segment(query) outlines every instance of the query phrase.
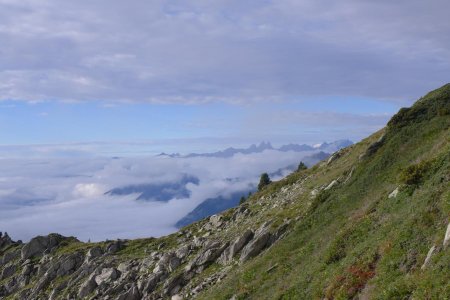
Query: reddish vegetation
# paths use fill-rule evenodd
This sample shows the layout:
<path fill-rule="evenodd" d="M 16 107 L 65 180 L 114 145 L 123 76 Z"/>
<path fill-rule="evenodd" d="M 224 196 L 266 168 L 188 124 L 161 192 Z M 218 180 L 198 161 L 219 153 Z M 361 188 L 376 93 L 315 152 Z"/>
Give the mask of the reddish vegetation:
<path fill-rule="evenodd" d="M 368 281 L 375 276 L 375 265 L 376 264 L 372 263 L 367 265 L 354 265 L 349 267 L 343 275 L 337 276 L 331 285 L 327 288 L 326 293 L 326 297 L 329 299 L 333 299 L 336 295 L 340 294 L 344 294 L 348 297 L 352 297 L 354 296 L 363 289 Z"/>

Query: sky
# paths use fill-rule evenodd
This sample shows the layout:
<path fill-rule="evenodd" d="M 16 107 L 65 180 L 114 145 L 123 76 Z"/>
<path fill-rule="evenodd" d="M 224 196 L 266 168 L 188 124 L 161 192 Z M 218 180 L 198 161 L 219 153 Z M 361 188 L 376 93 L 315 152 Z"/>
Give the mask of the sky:
<path fill-rule="evenodd" d="M 219 151 L 227 147 L 242 147 L 268 140 L 276 147 L 288 143 L 311 144 L 347 139 L 356 142 L 383 127 L 392 115 L 430 91 L 450 82 L 450 0 L 342 0 L 222 0 L 172 1 L 154 0 L 85 0 L 69 1 L 47 0 L 0 0 L 0 231 L 9 231 L 13 238 L 27 240 L 33 236 L 53 232 L 76 236 L 83 240 L 160 236 L 175 231 L 174 223 L 207 198 L 247 190 L 250 184 L 255 184 L 261 172 L 273 171 L 299 162 L 306 153 L 267 151 L 221 159 L 207 158 L 192 159 L 156 157 L 157 152 L 180 153 Z M 136 195 L 107 195 L 108 190 L 141 183 L 172 184 L 187 174 L 197 177 L 200 183 L 185 186 L 190 193 L 186 199 L 172 199 L 166 202 L 139 202 Z"/>
<path fill-rule="evenodd" d="M 0 0 L 0 145 L 61 145 L 87 143 L 109 143 L 114 152 L 156 152 L 162 150 L 216 150 L 227 145 L 245 145 L 267 139 L 274 143 L 299 142 L 313 143 L 344 138 L 358 140 L 382 127 L 393 113 L 403 106 L 407 106 L 428 91 L 447 83 L 450 71 L 450 24 L 447 19 L 450 2 L 443 0 L 373 1 L 349 0 L 336 2 L 320 0 L 234 1 L 124 1 L 107 0 L 85 1 L 28 0 L 24 1 Z M 126 148 L 127 143 L 142 146 Z"/>

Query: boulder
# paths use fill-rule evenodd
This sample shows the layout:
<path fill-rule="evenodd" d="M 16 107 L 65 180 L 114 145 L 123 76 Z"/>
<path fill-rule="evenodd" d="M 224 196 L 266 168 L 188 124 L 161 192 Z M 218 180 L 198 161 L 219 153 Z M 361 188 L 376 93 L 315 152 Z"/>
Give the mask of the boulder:
<path fill-rule="evenodd" d="M 46 250 L 50 250 L 55 247 L 59 245 L 61 241 L 65 240 L 66 238 L 58 234 L 51 234 L 47 236 L 38 236 L 32 239 L 26 244 L 22 247 L 21 256 L 23 261 L 34 256 L 38 256 L 43 254 Z"/>
<path fill-rule="evenodd" d="M 11 261 L 12 261 L 20 257 L 21 256 L 21 252 L 20 249 L 16 249 L 18 250 L 11 251 L 6 253 L 3 257 L 1 261 L 0 265 L 5 265 Z"/>
<path fill-rule="evenodd" d="M 117 297 L 117 300 L 139 300 L 143 297 L 142 296 L 135 284 L 133 284 L 130 289 L 129 289 L 125 292 L 121 294 Z"/>
<path fill-rule="evenodd" d="M 10 265 L 6 267 L 5 267 L 2 272 L 0 276 L 0 280 L 6 279 L 7 278 L 15 274 L 16 270 L 17 269 L 15 265 Z"/>
<path fill-rule="evenodd" d="M 120 277 L 120 274 L 118 270 L 114 268 L 104 268 L 101 273 L 100 275 L 95 276 L 95 281 L 97 285 L 101 285 L 103 283 L 107 282 L 111 282 L 115 280 Z"/>
<path fill-rule="evenodd" d="M 69 257 L 62 258 L 59 267 L 57 271 L 57 276 L 63 276 L 72 273 L 74 270 L 78 268 L 81 263 L 83 258 L 81 254 L 79 253 L 75 253 L 68 256 Z"/>
<path fill-rule="evenodd" d="M 163 255 L 158 263 L 155 268 L 157 270 L 153 272 L 156 273 L 163 270 L 168 270 L 166 271 L 172 272 L 181 264 L 181 260 L 177 257 L 175 253 L 171 252 L 163 254 Z"/>
<path fill-rule="evenodd" d="M 193 267 L 198 266 L 206 266 L 215 261 L 222 253 L 228 246 L 229 242 L 222 245 L 218 242 L 214 242 L 216 243 L 209 245 L 202 250 L 193 260 L 193 261 L 188 265 L 187 270 L 189 270 Z"/>
<path fill-rule="evenodd" d="M 90 275 L 88 279 L 82 284 L 78 292 L 78 298 L 84 298 L 93 292 L 97 287 L 98 286 L 95 279 L 96 275 L 95 273 L 91 275 Z"/>
<path fill-rule="evenodd" d="M 210 224 L 214 227 L 217 228 L 221 226 L 223 224 L 222 217 L 221 215 L 212 215 L 209 219 Z"/>
<path fill-rule="evenodd" d="M 268 228 L 263 225 L 263 227 L 259 229 L 257 235 L 243 248 L 242 253 L 240 259 L 241 262 L 244 262 L 248 260 L 253 257 L 257 256 L 260 252 L 266 248 L 270 242 L 272 235 L 269 231 Z"/>
<path fill-rule="evenodd" d="M 190 246 L 188 245 L 184 245 L 182 246 L 176 250 L 175 254 L 178 258 L 182 260 L 186 258 L 190 253 Z"/>
<path fill-rule="evenodd" d="M 164 273 L 156 273 L 154 274 L 150 274 L 147 279 L 146 279 L 139 284 L 139 289 L 144 293 L 152 293 L 156 286 L 163 277 L 165 276 Z"/>
<path fill-rule="evenodd" d="M 399 188 L 398 187 L 388 195 L 388 198 L 396 198 L 399 192 Z"/>
<path fill-rule="evenodd" d="M 116 268 L 122 273 L 124 273 L 130 271 L 131 267 L 130 263 L 120 263 L 118 267 Z"/>
<path fill-rule="evenodd" d="M 225 249 L 221 256 L 220 255 L 219 261 L 221 264 L 225 264 L 229 263 L 244 246 L 253 238 L 254 234 L 252 230 L 248 229 L 244 232 L 244 233 L 233 242 L 229 247 Z"/>

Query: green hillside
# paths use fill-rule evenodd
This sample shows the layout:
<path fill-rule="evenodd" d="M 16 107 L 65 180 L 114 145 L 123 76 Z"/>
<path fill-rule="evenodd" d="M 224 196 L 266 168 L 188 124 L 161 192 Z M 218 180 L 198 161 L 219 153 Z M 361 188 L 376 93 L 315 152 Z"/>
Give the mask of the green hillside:
<path fill-rule="evenodd" d="M 450 249 L 444 249 L 443 242 L 450 214 L 450 83 L 422 97 L 412 108 L 402 109 L 392 118 L 387 127 L 361 142 L 342 151 L 341 157 L 330 163 L 317 166 L 300 174 L 294 174 L 269 188 L 264 194 L 270 195 L 275 194 L 284 187 L 300 180 L 306 189 L 296 195 L 298 203 L 310 203 L 306 212 L 302 215 L 290 234 L 259 257 L 237 269 L 224 281 L 202 294 L 201 299 L 228 299 L 234 295 L 239 299 L 351 299 L 357 296 L 361 299 L 435 299 L 450 299 Z M 316 197 L 311 197 L 310 191 L 318 187 L 325 186 L 337 178 L 340 182 L 326 190 L 320 191 Z M 427 266 L 421 269 L 429 250 L 435 245 L 435 249 Z M 250 205 L 257 205 L 260 195 L 254 195 Z M 397 189 L 398 193 L 395 198 L 389 194 Z M 286 215 L 290 214 L 290 207 L 286 207 Z"/>
<path fill-rule="evenodd" d="M 100 243 L 84 243 L 55 234 L 35 238 L 26 244 L 14 242 L 9 236 L 0 235 L 0 299 L 110 299 L 127 300 L 150 299 L 375 299 L 450 299 L 450 83 L 422 97 L 410 108 L 401 109 L 384 128 L 359 143 L 334 153 L 330 158 L 309 169 L 298 171 L 280 181 L 271 183 L 237 207 L 190 225 L 171 235 L 160 238 L 108 241 Z"/>

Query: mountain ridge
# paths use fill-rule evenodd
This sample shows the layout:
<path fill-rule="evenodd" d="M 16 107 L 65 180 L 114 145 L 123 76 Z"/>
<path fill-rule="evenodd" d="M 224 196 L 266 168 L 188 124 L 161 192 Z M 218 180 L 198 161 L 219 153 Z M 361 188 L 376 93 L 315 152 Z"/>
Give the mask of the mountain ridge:
<path fill-rule="evenodd" d="M 169 154 L 162 152 L 156 156 L 164 156 L 174 158 L 182 158 L 205 157 L 211 157 L 226 158 L 231 157 L 237 154 L 243 154 L 245 155 L 263 152 L 267 150 L 271 150 L 285 152 L 293 151 L 294 152 L 317 151 L 321 151 L 331 153 L 335 152 L 341 148 L 349 146 L 353 144 L 353 142 L 347 139 L 342 139 L 331 142 L 324 142 L 318 145 L 314 146 L 309 145 L 305 144 L 295 144 L 291 143 L 289 144 L 283 145 L 277 148 L 273 147 L 270 142 L 264 142 L 264 141 L 257 145 L 253 144 L 246 148 L 238 148 L 230 147 L 223 150 L 214 152 L 206 153 L 191 153 L 186 155 L 182 155 L 179 153 L 175 153 Z"/>

